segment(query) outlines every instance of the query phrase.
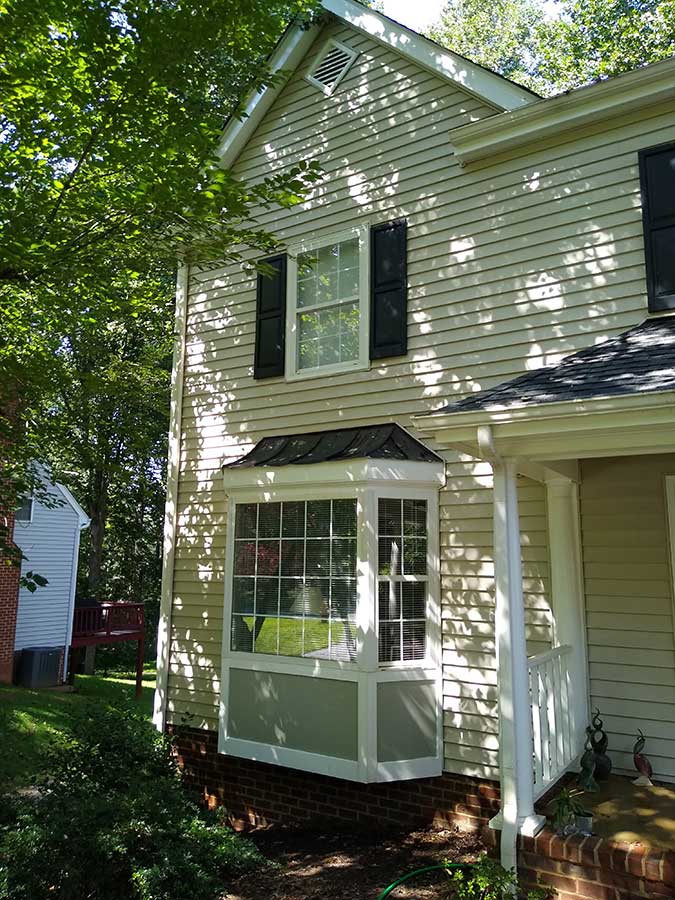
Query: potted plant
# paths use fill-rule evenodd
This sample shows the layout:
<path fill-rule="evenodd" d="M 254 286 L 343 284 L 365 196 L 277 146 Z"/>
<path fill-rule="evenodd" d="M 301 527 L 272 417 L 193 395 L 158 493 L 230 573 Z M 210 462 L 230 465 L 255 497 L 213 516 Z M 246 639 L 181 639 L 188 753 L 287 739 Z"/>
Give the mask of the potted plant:
<path fill-rule="evenodd" d="M 553 801 L 553 824 L 558 834 L 565 836 L 576 833 L 590 834 L 592 830 L 592 813 L 586 810 L 580 798 L 583 793 L 581 789 L 571 790 L 564 787 Z"/>

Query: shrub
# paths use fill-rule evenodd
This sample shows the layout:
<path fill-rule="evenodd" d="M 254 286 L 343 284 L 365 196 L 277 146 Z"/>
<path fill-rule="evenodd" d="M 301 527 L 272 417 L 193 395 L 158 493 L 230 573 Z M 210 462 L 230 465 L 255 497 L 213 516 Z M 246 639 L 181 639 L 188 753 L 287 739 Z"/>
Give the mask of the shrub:
<path fill-rule="evenodd" d="M 14 798 L 0 820 L 0 899 L 5 900 L 171 900 L 212 900 L 223 888 L 228 874 L 258 866 L 263 861 L 254 846 L 203 812 L 185 796 L 168 741 L 135 713 L 98 708 L 92 703 L 75 720 L 72 739 L 52 754 L 49 779 L 38 787 L 36 798 Z"/>
<path fill-rule="evenodd" d="M 546 900 L 552 896 L 553 892 L 546 889 L 538 889 L 528 890 L 521 887 L 515 874 L 504 869 L 500 864 L 486 856 L 482 856 L 476 865 L 468 870 L 451 871 L 451 886 L 449 896 L 453 900 L 512 900 L 516 897 L 526 900 Z"/>

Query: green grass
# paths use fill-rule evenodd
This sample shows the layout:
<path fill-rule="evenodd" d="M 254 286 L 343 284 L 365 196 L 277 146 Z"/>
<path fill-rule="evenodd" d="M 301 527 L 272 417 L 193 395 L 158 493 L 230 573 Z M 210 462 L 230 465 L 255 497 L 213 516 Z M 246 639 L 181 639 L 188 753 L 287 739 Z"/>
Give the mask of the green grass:
<path fill-rule="evenodd" d="M 70 693 L 54 690 L 29 690 L 21 687 L 0 685 L 0 793 L 30 785 L 37 776 L 47 774 L 49 751 L 69 737 L 75 711 L 92 701 L 116 708 L 130 706 L 151 717 L 155 676 L 154 669 L 146 668 L 143 678 L 143 695 L 136 701 L 134 694 L 135 679 L 131 676 L 115 675 L 105 678 L 101 676 L 76 676 L 76 691 Z"/>

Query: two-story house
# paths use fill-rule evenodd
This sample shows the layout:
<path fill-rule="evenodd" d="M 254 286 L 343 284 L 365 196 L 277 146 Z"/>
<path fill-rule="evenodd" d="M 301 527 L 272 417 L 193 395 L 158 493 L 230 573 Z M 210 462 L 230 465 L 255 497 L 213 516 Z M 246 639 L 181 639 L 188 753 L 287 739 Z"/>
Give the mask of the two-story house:
<path fill-rule="evenodd" d="M 223 164 L 249 181 L 318 158 L 326 175 L 299 208 L 260 211 L 258 219 L 285 247 L 257 275 L 240 267 L 179 269 L 165 556 L 155 721 L 161 729 L 189 722 L 177 739 L 192 779 L 210 800 L 250 822 L 335 817 L 361 822 L 436 819 L 499 830 L 503 862 L 514 865 L 517 848 L 574 867 L 565 896 L 585 896 L 582 880 L 610 884 L 612 865 L 639 885 L 630 896 L 664 896 L 668 855 L 637 856 L 633 845 L 602 854 L 597 843 L 554 849 L 535 804 L 581 756 L 592 709 L 601 709 L 615 772 L 630 775 L 636 730 L 645 733 L 656 780 L 675 782 L 675 621 L 672 556 L 675 539 L 675 71 L 673 59 L 550 99 L 542 99 L 352 0 L 324 0 L 325 21 L 309 28 L 291 25 L 270 62 L 287 77 L 249 99 L 246 118 L 227 124 L 220 149 Z"/>

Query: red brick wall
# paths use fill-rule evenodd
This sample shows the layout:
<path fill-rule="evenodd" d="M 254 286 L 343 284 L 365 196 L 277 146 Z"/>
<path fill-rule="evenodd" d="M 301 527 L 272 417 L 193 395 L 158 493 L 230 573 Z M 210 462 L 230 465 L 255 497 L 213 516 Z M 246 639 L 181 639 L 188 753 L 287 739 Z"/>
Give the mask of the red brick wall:
<path fill-rule="evenodd" d="M 645 897 L 651 900 L 665 900 L 675 898 L 675 852 L 653 849 L 637 843 L 625 844 L 595 837 L 574 836 L 564 839 L 545 829 L 537 838 L 521 838 L 519 848 L 519 874 L 527 885 L 553 888 L 557 893 L 557 900 L 638 900 Z"/>
<path fill-rule="evenodd" d="M 18 603 L 20 569 L 0 554 L 0 682 L 11 683 L 14 663 L 14 648 Z M 9 535 L 13 535 L 14 523 L 14 515 L 1 513 L 3 530 L 5 526 Z"/>
<path fill-rule="evenodd" d="M 363 784 L 217 754 L 217 733 L 196 729 L 172 728 L 179 763 L 184 769 L 186 781 L 206 804 L 225 808 L 233 825 L 238 828 L 282 822 L 305 823 L 312 820 L 324 820 L 368 826 L 410 827 L 425 824 L 452 824 L 467 830 L 480 831 L 486 843 L 494 843 L 494 833 L 487 828 L 487 822 L 499 810 L 499 786 L 495 782 L 447 774 L 437 777 L 390 783 Z"/>

